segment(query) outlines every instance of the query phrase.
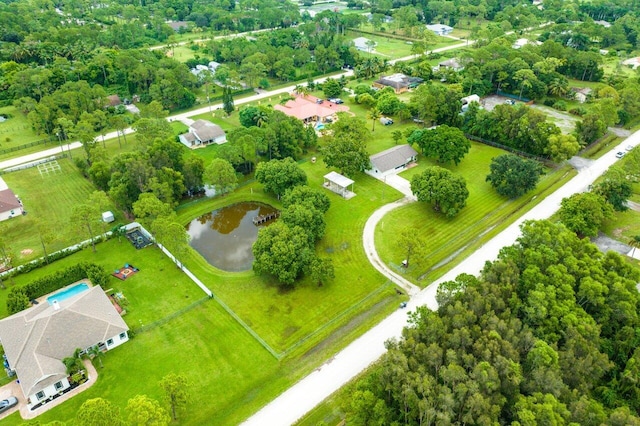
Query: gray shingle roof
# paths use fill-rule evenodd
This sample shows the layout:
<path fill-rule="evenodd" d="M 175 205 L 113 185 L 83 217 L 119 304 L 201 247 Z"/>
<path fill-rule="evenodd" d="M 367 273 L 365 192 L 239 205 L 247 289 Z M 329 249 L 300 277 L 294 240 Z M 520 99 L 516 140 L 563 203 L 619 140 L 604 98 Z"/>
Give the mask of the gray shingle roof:
<path fill-rule="evenodd" d="M 202 142 L 208 142 L 225 135 L 224 130 L 219 126 L 213 123 L 200 119 L 191 124 L 190 128 L 192 133 Z"/>
<path fill-rule="evenodd" d="M 382 173 L 400 166 L 406 164 L 408 159 L 418 154 L 409 144 L 402 145 L 396 146 L 381 152 L 370 156 L 370 160 L 373 166 Z"/>
<path fill-rule="evenodd" d="M 128 327 L 100 286 L 96 286 L 60 302 L 58 310 L 45 302 L 15 314 L 0 321 L 0 338 L 10 365 L 17 373 L 23 392 L 26 397 L 67 376 L 62 359 L 71 356 L 77 348 L 86 349 L 128 330 Z"/>

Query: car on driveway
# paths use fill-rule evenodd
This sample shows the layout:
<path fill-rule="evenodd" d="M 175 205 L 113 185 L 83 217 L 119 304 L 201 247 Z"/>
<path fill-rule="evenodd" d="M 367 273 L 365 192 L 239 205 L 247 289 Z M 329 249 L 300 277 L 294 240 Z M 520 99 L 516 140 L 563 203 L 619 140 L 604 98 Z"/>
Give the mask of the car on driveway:
<path fill-rule="evenodd" d="M 633 147 L 632 145 L 627 145 L 625 149 L 627 150 L 625 151 L 630 151 L 634 148 Z"/>
<path fill-rule="evenodd" d="M 393 120 L 391 118 L 385 117 L 381 117 L 380 120 L 381 123 L 386 126 L 389 125 L 393 124 Z"/>
<path fill-rule="evenodd" d="M 19 403 L 16 397 L 10 397 L 8 398 L 0 401 L 0 414 L 4 413 Z"/>
<path fill-rule="evenodd" d="M 621 152 L 617 152 L 616 155 L 617 158 L 622 158 L 625 154 L 624 152 L 620 151 Z"/>
<path fill-rule="evenodd" d="M 517 103 L 513 100 L 509 99 L 505 101 L 505 104 L 510 105 L 514 105 Z"/>
<path fill-rule="evenodd" d="M 328 101 L 336 104 L 340 104 L 344 103 L 342 99 L 338 98 L 329 98 Z"/>

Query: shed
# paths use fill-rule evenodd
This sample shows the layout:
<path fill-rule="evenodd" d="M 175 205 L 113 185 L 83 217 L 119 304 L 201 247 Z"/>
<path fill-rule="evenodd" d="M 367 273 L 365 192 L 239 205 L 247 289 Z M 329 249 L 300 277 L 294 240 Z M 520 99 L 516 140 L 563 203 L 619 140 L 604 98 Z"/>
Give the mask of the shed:
<path fill-rule="evenodd" d="M 334 171 L 332 171 L 324 176 L 324 182 L 323 186 L 328 189 L 338 194 L 347 199 L 351 198 L 356 195 L 353 191 L 353 187 L 354 181 Z M 351 190 L 348 188 L 351 187 Z"/>
<path fill-rule="evenodd" d="M 417 156 L 417 152 L 408 144 L 396 146 L 376 154 L 370 156 L 371 168 L 367 173 L 377 178 L 391 174 L 394 174 L 405 169 L 409 163 L 416 162 Z"/>
<path fill-rule="evenodd" d="M 102 221 L 106 223 L 110 223 L 114 221 L 115 220 L 114 215 L 111 211 L 107 211 L 102 213 Z"/>

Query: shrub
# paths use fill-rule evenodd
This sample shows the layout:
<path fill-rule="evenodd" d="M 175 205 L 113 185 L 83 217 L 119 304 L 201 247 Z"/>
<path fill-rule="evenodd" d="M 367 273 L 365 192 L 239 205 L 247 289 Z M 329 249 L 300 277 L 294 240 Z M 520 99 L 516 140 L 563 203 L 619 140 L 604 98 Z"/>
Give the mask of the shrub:
<path fill-rule="evenodd" d="M 558 101 L 553 104 L 553 108 L 560 111 L 566 111 L 567 109 L 567 107 L 566 102 L 565 102 L 561 100 L 559 101 Z"/>
<path fill-rule="evenodd" d="M 544 105 L 549 107 L 553 107 L 553 106 L 555 102 L 553 99 L 549 98 L 545 98 L 543 101 L 543 103 Z"/>
<path fill-rule="evenodd" d="M 579 107 L 570 108 L 568 112 L 573 115 L 580 116 L 584 116 L 587 112 L 586 108 L 585 108 L 581 106 L 577 106 Z"/>

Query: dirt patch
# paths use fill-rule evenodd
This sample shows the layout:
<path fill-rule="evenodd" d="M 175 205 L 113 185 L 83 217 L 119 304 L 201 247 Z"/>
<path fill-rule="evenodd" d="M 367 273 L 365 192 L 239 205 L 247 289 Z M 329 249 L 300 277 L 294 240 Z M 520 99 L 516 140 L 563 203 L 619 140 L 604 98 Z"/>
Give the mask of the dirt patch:
<path fill-rule="evenodd" d="M 34 252 L 33 251 L 32 249 L 24 249 L 20 251 L 21 255 L 26 256 L 30 255 Z"/>

